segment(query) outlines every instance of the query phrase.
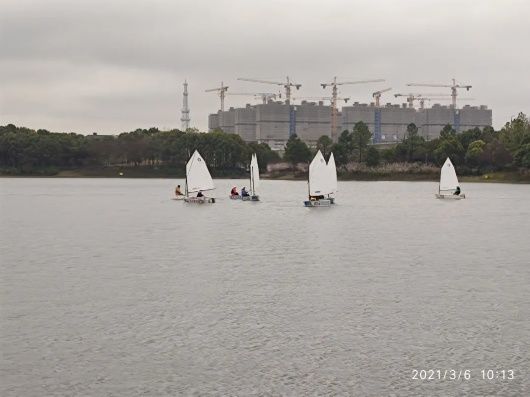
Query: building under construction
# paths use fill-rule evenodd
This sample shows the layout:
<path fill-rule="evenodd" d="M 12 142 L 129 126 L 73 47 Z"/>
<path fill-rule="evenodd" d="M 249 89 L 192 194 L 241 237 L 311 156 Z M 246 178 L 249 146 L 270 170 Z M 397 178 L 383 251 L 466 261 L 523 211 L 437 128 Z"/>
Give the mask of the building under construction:
<path fill-rule="evenodd" d="M 419 128 L 419 134 L 428 140 L 437 138 L 444 125 L 450 124 L 459 132 L 476 127 L 481 128 L 492 125 L 492 111 L 485 106 L 465 106 L 457 110 L 451 105 L 447 106 L 436 104 L 429 108 L 414 109 L 406 104 L 398 105 L 389 103 L 380 107 L 373 103 L 369 104 L 355 103 L 350 106 L 343 106 L 338 113 L 335 134 L 332 134 L 332 107 L 322 102 L 306 102 L 296 105 L 269 100 L 267 104 L 249 105 L 243 108 L 232 108 L 209 115 L 208 126 L 210 131 L 220 129 L 225 132 L 238 134 L 247 142 L 264 142 L 276 150 L 282 150 L 290 135 L 296 134 L 305 142 L 313 146 L 322 134 L 335 138 L 344 130 L 352 130 L 356 122 L 363 121 L 372 133 L 374 143 L 385 143 L 398 142 L 405 137 L 407 126 L 412 122 Z"/>

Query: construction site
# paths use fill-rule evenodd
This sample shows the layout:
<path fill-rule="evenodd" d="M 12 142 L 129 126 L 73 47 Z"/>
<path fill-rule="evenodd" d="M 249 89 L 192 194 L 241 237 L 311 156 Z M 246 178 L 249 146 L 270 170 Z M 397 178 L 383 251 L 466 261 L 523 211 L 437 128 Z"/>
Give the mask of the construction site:
<path fill-rule="evenodd" d="M 319 83 L 323 89 L 331 89 L 330 96 L 314 97 L 292 96 L 292 89 L 299 90 L 302 85 L 294 83 L 287 78 L 285 82 L 277 82 L 255 79 L 239 78 L 238 80 L 256 83 L 277 85 L 284 88 L 283 98 L 281 93 L 259 92 L 242 93 L 229 91 L 229 87 L 221 83 L 220 87 L 207 90 L 218 95 L 220 99 L 220 110 L 208 116 L 208 131 L 220 130 L 239 135 L 247 142 L 261 142 L 266 143 L 275 150 L 282 150 L 290 136 L 295 134 L 312 147 L 321 136 L 326 135 L 336 141 L 342 130 L 352 130 L 355 124 L 360 121 L 365 122 L 372 133 L 373 143 L 383 144 L 400 142 L 405 136 L 408 124 L 413 123 L 418 127 L 419 135 L 428 140 L 437 138 L 443 127 L 449 124 L 458 132 L 477 127 L 482 128 L 492 125 L 492 112 L 486 105 L 457 107 L 457 98 L 465 102 L 474 98 L 458 98 L 458 91 L 462 89 L 469 91 L 473 86 L 458 83 L 453 79 L 450 84 L 408 83 L 410 87 L 432 87 L 450 89 L 445 92 L 437 93 L 406 92 L 390 94 L 391 88 L 386 88 L 372 93 L 372 100 L 368 103 L 355 102 L 348 104 L 351 98 L 339 96 L 338 87 L 346 85 L 376 83 L 386 81 L 382 79 L 342 82 L 334 78 L 331 82 Z M 225 110 L 225 98 L 231 95 L 251 96 L 260 100 L 259 104 L 248 104 L 244 107 L 238 108 L 231 107 Z M 398 98 L 405 98 L 406 102 L 397 104 L 382 103 L 382 95 Z M 442 103 L 449 100 L 449 104 Z"/>

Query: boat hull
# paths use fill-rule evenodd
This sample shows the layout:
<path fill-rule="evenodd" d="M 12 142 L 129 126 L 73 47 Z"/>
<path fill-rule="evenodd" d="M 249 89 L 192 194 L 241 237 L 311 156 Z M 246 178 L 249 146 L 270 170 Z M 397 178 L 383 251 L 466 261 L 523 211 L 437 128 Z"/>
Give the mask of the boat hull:
<path fill-rule="evenodd" d="M 180 201 L 185 199 L 185 196 L 175 196 L 177 197 L 172 197 L 172 200 L 175 200 Z"/>
<path fill-rule="evenodd" d="M 304 206 L 309 208 L 324 207 L 330 207 L 331 205 L 331 200 L 327 199 L 322 199 L 318 200 L 310 200 L 304 201 Z"/>
<path fill-rule="evenodd" d="M 260 195 L 252 195 L 248 196 L 244 196 L 241 198 L 243 202 L 244 201 L 260 201 L 259 196 Z"/>
<path fill-rule="evenodd" d="M 239 195 L 229 195 L 229 198 L 232 200 L 240 200 L 241 198 L 241 196 Z"/>
<path fill-rule="evenodd" d="M 435 194 L 435 197 L 438 199 L 443 199 L 456 200 L 465 199 L 465 194 L 456 195 L 450 194 L 452 195 Z"/>
<path fill-rule="evenodd" d="M 187 203 L 194 204 L 210 204 L 215 203 L 215 198 L 201 197 L 188 197 L 183 200 Z"/>

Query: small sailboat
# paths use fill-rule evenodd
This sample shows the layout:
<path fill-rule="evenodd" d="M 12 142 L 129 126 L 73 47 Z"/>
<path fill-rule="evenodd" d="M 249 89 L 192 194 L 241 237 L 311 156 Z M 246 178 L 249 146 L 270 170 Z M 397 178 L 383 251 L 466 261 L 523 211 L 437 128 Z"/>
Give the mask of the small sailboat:
<path fill-rule="evenodd" d="M 310 164 L 309 168 L 308 189 L 308 200 L 304 201 L 304 207 L 329 207 L 331 204 L 331 199 L 326 197 L 333 193 L 332 188 L 332 184 L 330 170 L 327 165 L 325 159 L 320 150 L 319 150 Z"/>
<path fill-rule="evenodd" d="M 186 165 L 186 188 L 184 201 L 188 203 L 196 203 L 200 204 L 207 203 L 215 203 L 215 198 L 202 196 L 203 197 L 196 197 L 195 193 L 210 191 L 215 189 L 214 183 L 206 164 L 204 160 L 197 150 L 195 151 Z"/>
<path fill-rule="evenodd" d="M 257 189 L 259 186 L 260 179 L 259 172 L 259 168 L 256 154 L 253 154 L 251 159 L 250 168 L 250 189 L 249 196 L 241 196 L 242 201 L 260 201 L 259 196 L 257 193 Z"/>
<path fill-rule="evenodd" d="M 448 157 L 443 165 L 441 169 L 439 187 L 439 192 L 435 196 L 436 198 L 441 199 L 457 199 L 457 200 L 465 198 L 465 194 L 460 193 L 461 191 L 455 169 L 451 161 Z"/>

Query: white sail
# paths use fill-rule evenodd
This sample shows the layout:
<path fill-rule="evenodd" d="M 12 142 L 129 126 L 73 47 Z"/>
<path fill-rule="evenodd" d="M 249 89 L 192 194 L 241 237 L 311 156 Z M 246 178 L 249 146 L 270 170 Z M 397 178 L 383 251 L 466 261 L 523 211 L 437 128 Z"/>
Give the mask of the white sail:
<path fill-rule="evenodd" d="M 216 189 L 206 164 L 204 160 L 196 149 L 186 166 L 186 172 L 187 192 L 192 193 L 200 191 L 204 191 Z"/>
<path fill-rule="evenodd" d="M 257 190 L 259 187 L 260 179 L 259 172 L 259 168 L 256 154 L 253 154 L 252 157 L 250 165 L 251 185 L 250 184 L 251 193 L 252 195 L 256 195 Z"/>
<path fill-rule="evenodd" d="M 309 167 L 309 195 L 314 196 L 324 195 L 332 193 L 331 191 L 330 174 L 325 160 L 320 150 L 319 150 L 312 161 Z"/>
<path fill-rule="evenodd" d="M 452 163 L 449 158 L 447 158 L 441 169 L 439 190 L 446 192 L 454 192 L 459 184 L 455 169 Z"/>
<path fill-rule="evenodd" d="M 330 189 L 330 193 L 334 193 L 337 192 L 338 188 L 337 181 L 337 177 L 336 166 L 333 153 L 331 153 L 327 164 L 328 171 L 330 176 L 329 177 Z"/>

